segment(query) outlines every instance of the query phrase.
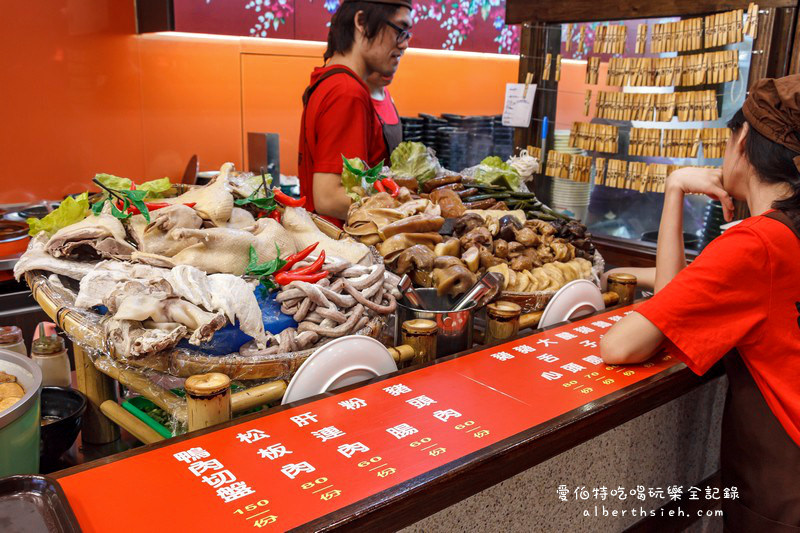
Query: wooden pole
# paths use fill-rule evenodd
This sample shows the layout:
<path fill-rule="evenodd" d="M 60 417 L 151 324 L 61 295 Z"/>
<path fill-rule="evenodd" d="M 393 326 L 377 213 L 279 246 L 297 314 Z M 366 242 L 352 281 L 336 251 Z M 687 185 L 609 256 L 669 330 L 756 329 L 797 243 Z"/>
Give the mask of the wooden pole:
<path fill-rule="evenodd" d="M 186 393 L 188 412 L 188 431 L 193 431 L 211 426 L 230 420 L 232 411 L 231 406 L 230 379 L 227 375 L 219 373 L 204 374 L 192 376 L 186 379 L 184 386 Z"/>
<path fill-rule="evenodd" d="M 412 346 L 403 344 L 405 345 L 400 345 L 393 348 L 388 348 L 388 349 L 394 360 L 398 363 L 403 363 L 411 360 L 414 358 L 415 354 L 414 348 Z"/>
<path fill-rule="evenodd" d="M 82 441 L 91 444 L 105 444 L 116 441 L 120 435 L 118 426 L 111 421 L 102 412 L 100 407 L 106 400 L 115 400 L 114 387 L 114 381 L 99 371 L 95 366 L 85 350 L 75 343 L 73 347 L 74 358 L 76 370 L 78 390 L 85 394 L 89 400 L 86 411 L 82 418 Z"/>
<path fill-rule="evenodd" d="M 140 441 L 145 444 L 149 444 L 164 440 L 164 437 L 111 399 L 101 403 L 100 409 L 105 415 Z"/>
<path fill-rule="evenodd" d="M 402 344 L 411 346 L 414 350 L 415 354 L 412 360 L 412 364 L 419 364 L 434 361 L 437 354 L 437 337 L 438 327 L 434 321 L 423 319 L 413 319 L 404 322 L 402 325 L 402 331 L 401 340 Z"/>
<path fill-rule="evenodd" d="M 278 380 L 249 388 L 245 390 L 231 394 L 231 409 L 233 413 L 238 413 L 259 406 L 278 401 L 283 397 L 287 387 L 287 383 L 282 380 Z"/>

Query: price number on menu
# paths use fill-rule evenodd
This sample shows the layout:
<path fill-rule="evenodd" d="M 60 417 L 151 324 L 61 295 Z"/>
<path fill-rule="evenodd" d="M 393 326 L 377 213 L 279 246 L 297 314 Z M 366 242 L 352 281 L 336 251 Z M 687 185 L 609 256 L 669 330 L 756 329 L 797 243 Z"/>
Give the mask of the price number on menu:
<path fill-rule="evenodd" d="M 368 460 L 366 460 L 359 462 L 357 466 L 361 468 L 367 467 L 372 465 L 381 461 L 382 459 L 379 455 Z"/>
<path fill-rule="evenodd" d="M 240 509 L 236 509 L 233 513 L 242 515 L 246 512 L 250 512 L 255 510 L 261 507 L 268 506 L 269 502 L 266 498 L 255 503 L 250 504 Z"/>
<path fill-rule="evenodd" d="M 315 480 L 316 481 L 304 483 L 301 487 L 303 490 L 307 490 L 313 488 L 317 485 L 323 484 L 327 482 L 329 478 L 323 477 L 321 477 Z"/>
<path fill-rule="evenodd" d="M 474 425 L 475 423 L 474 421 L 470 420 L 459 424 L 453 427 L 457 430 L 462 430 Z"/>
<path fill-rule="evenodd" d="M 431 442 L 432 438 L 426 437 L 416 441 L 410 443 L 410 447 L 415 448 L 426 444 L 430 442 Z"/>

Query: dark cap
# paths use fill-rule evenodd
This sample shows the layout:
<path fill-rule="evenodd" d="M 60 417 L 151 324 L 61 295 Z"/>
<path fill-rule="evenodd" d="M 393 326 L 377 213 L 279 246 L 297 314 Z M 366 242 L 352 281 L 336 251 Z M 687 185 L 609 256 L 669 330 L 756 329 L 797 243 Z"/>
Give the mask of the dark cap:
<path fill-rule="evenodd" d="M 411 0 L 344 0 L 343 3 L 362 2 L 375 3 L 382 4 L 395 5 L 405 7 L 409 9 L 413 9 L 412 5 Z"/>
<path fill-rule="evenodd" d="M 797 135 L 800 131 L 800 75 L 791 75 L 775 79 L 764 79 L 757 81 L 750 90 L 750 94 L 743 105 L 742 111 L 748 123 L 764 137 L 793 151 L 800 153 L 800 140 Z M 796 156 L 793 161 L 800 171 L 800 156 Z"/>

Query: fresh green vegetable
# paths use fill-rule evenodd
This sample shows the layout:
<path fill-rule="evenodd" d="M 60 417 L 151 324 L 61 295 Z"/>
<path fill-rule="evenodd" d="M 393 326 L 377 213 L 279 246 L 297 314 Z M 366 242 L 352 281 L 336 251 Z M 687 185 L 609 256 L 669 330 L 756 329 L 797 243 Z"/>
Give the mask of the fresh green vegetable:
<path fill-rule="evenodd" d="M 113 190 L 129 190 L 133 182 L 129 179 L 116 176 L 104 173 L 100 173 L 95 175 L 95 178 L 106 187 Z"/>
<path fill-rule="evenodd" d="M 60 229 L 81 221 L 86 217 L 89 209 L 88 194 L 85 192 L 76 198 L 68 197 L 63 200 L 59 207 L 41 219 L 29 218 L 25 221 L 29 224 L 29 235 L 34 236 L 40 232 L 44 231 L 49 235 L 54 233 Z"/>
<path fill-rule="evenodd" d="M 149 210 L 143 199 L 147 196 L 147 191 L 139 190 L 113 190 L 115 194 L 123 198 L 123 202 L 120 206 L 120 200 L 117 198 L 106 198 L 92 205 L 91 209 L 94 215 L 98 216 L 101 214 L 106 203 L 110 201 L 111 207 L 111 214 L 118 219 L 128 219 L 132 214 L 128 211 L 131 205 L 135 206 L 149 224 L 150 221 Z"/>
<path fill-rule="evenodd" d="M 520 187 L 521 180 L 517 171 L 508 164 L 502 161 L 502 159 L 496 156 L 490 156 L 481 161 L 474 175 L 475 179 L 482 183 L 492 185 L 499 185 L 509 189 L 515 190 Z"/>
<path fill-rule="evenodd" d="M 269 277 L 286 265 L 286 261 L 280 258 L 280 250 L 276 242 L 276 258 L 271 261 L 263 263 L 259 263 L 257 252 L 251 244 L 249 251 L 249 263 L 244 273 L 259 278 L 263 290 L 272 290 L 275 286 Z"/>
<path fill-rule="evenodd" d="M 142 190 L 147 192 L 146 199 L 161 198 L 165 196 L 172 188 L 172 185 L 168 177 L 164 177 L 164 178 L 147 181 L 137 186 L 137 190 Z"/>
<path fill-rule="evenodd" d="M 136 190 L 145 191 L 145 197 L 149 199 L 156 198 L 160 198 L 172 188 L 172 184 L 167 177 L 148 181 L 136 186 Z M 115 176 L 110 174 L 100 173 L 94 177 L 104 186 L 115 191 L 127 191 L 131 189 L 134 184 L 131 179 Z"/>
<path fill-rule="evenodd" d="M 343 168 L 341 180 L 347 194 L 354 202 L 360 200 L 360 195 L 354 189 L 357 187 L 361 188 L 361 177 L 363 172 L 367 170 L 367 165 L 359 158 L 346 159 L 342 154 L 343 164 Z"/>
<path fill-rule="evenodd" d="M 437 160 L 428 150 L 423 143 L 416 142 L 401 142 L 392 153 L 390 158 L 392 174 L 399 177 L 411 178 L 415 178 L 420 186 L 436 176 L 438 164 Z"/>
<path fill-rule="evenodd" d="M 238 206 L 241 206 L 249 204 L 256 206 L 256 207 L 269 213 L 275 209 L 277 205 L 275 201 L 273 192 L 269 189 L 266 196 L 262 195 L 259 190 L 255 190 L 251 195 L 243 199 L 237 199 L 233 202 Z"/>
<path fill-rule="evenodd" d="M 367 168 L 366 164 L 358 158 L 348 159 L 342 154 L 343 165 L 342 182 L 348 195 L 354 201 L 358 201 L 361 197 L 356 188 L 361 188 L 362 184 L 362 180 L 374 188 L 374 184 L 381 178 L 381 172 L 383 165 L 383 160 L 371 168 Z"/>

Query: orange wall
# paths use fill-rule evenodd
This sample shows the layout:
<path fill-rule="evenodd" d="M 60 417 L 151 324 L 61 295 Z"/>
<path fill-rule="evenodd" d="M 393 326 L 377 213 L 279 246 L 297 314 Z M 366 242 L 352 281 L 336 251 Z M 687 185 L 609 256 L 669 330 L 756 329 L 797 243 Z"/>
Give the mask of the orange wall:
<path fill-rule="evenodd" d="M 301 95 L 312 67 L 321 64 L 322 43 L 175 34 L 134 35 L 133 3 L 114 0 L 53 0 L 47 3 L 7 2 L 4 6 L 5 19 L 12 21 L 0 34 L 0 84 L 4 103 L 0 135 L 0 203 L 35 201 L 84 190 L 95 172 L 107 172 L 142 180 L 166 176 L 178 180 L 192 154 L 198 154 L 202 170 L 217 168 L 227 160 L 242 168 L 246 150 L 242 142 L 248 130 L 280 133 L 282 172 L 295 173 Z M 407 54 L 391 90 L 401 114 L 432 113 L 495 114 L 501 111 L 505 84 L 517 79 L 517 57 L 447 53 L 411 49 Z"/>

